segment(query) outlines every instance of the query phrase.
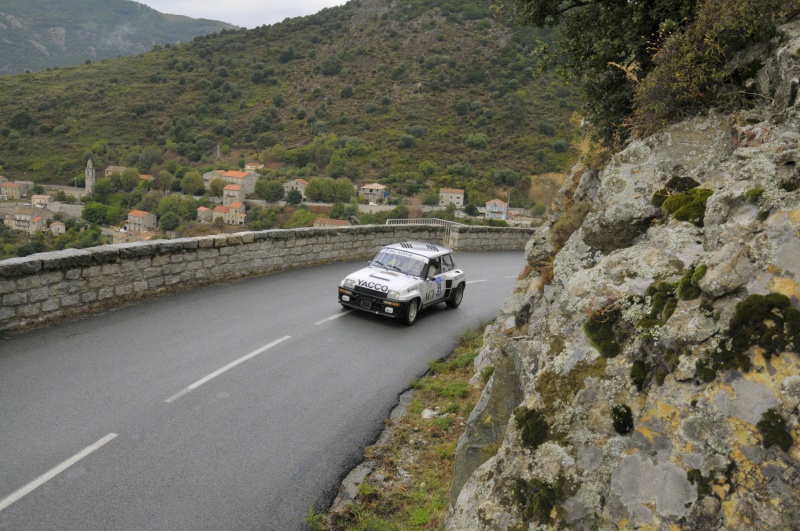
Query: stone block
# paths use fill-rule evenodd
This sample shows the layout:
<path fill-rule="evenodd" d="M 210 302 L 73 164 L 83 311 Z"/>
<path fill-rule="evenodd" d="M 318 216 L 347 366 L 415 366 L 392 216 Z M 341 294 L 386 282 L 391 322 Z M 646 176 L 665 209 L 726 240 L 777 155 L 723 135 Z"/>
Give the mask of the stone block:
<path fill-rule="evenodd" d="M 38 288 L 29 290 L 29 298 L 30 302 L 39 302 L 45 300 L 49 297 L 49 290 L 46 288 Z"/>
<path fill-rule="evenodd" d="M 65 295 L 61 297 L 61 306 L 66 307 L 78 305 L 80 302 L 80 296 L 77 294 L 71 294 L 69 295 Z"/>
<path fill-rule="evenodd" d="M 28 295 L 27 291 L 23 292 L 17 292 L 6 294 L 2 296 L 2 306 L 16 306 L 26 304 L 28 301 Z"/>
<path fill-rule="evenodd" d="M 123 285 L 119 285 L 114 288 L 114 294 L 119 297 L 127 296 L 133 293 L 133 284 L 125 284 Z"/>
<path fill-rule="evenodd" d="M 0 277 L 18 277 L 37 273 L 42 270 L 42 260 L 28 257 L 22 258 L 13 258 L 0 261 Z"/>
<path fill-rule="evenodd" d="M 35 303 L 37 304 L 32 304 L 20 306 L 17 309 L 17 317 L 34 317 L 38 316 L 41 312 L 41 307 L 39 303 Z"/>
<path fill-rule="evenodd" d="M 82 302 L 85 304 L 88 303 L 95 302 L 97 299 L 97 292 L 95 291 L 89 291 L 82 293 L 80 297 Z"/>
<path fill-rule="evenodd" d="M 41 303 L 41 308 L 42 312 L 52 312 L 58 310 L 60 307 L 60 297 L 52 297 L 47 300 Z"/>
<path fill-rule="evenodd" d="M 98 290 L 97 294 L 98 300 L 104 300 L 109 299 L 114 297 L 114 289 L 110 287 L 106 288 L 102 288 Z"/>

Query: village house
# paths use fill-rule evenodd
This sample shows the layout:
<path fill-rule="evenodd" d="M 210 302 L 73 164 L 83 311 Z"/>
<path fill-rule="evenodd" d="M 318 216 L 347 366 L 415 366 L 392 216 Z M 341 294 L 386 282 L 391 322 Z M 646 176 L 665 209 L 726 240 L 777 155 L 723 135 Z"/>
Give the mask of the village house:
<path fill-rule="evenodd" d="M 212 170 L 203 174 L 204 183 L 206 188 L 208 189 L 212 180 L 217 179 L 223 180 L 229 184 L 241 185 L 246 195 L 254 193 L 255 185 L 258 178 L 257 174 L 253 172 L 232 171 L 216 170 Z"/>
<path fill-rule="evenodd" d="M 506 220 L 508 211 L 508 204 L 501 200 L 497 199 L 493 199 L 493 200 L 486 202 L 485 211 L 485 219 L 491 219 Z"/>
<path fill-rule="evenodd" d="M 39 194 L 31 196 L 31 202 L 33 207 L 41 209 L 45 209 L 49 206 L 49 202 L 53 199 L 50 195 L 44 195 Z"/>
<path fill-rule="evenodd" d="M 303 201 L 307 200 L 305 192 L 306 188 L 308 185 L 308 181 L 299 178 L 285 183 L 283 186 L 286 194 L 293 190 L 298 191 L 301 195 Z"/>
<path fill-rule="evenodd" d="M 128 168 L 127 167 L 117 166 L 109 166 L 105 169 L 104 174 L 105 178 L 110 178 L 110 177 L 113 173 L 117 173 L 121 174 L 125 172 Z"/>
<path fill-rule="evenodd" d="M 244 225 L 246 219 L 245 208 L 244 204 L 240 202 L 236 202 L 226 206 L 221 205 L 214 208 L 213 213 L 213 220 L 220 218 L 222 218 L 224 224 L 231 225 Z"/>
<path fill-rule="evenodd" d="M 58 236 L 65 234 L 66 230 L 64 223 L 59 221 L 55 221 L 50 224 L 49 229 L 53 235 Z"/>
<path fill-rule="evenodd" d="M 44 229 L 44 218 L 32 207 L 20 207 L 15 210 L 13 216 L 7 216 L 4 222 L 10 229 L 27 232 L 33 234 Z"/>
<path fill-rule="evenodd" d="M 359 197 L 363 198 L 372 203 L 382 203 L 389 194 L 387 187 L 377 183 L 370 184 L 366 184 L 359 189 Z"/>
<path fill-rule="evenodd" d="M 350 226 L 351 224 L 349 221 L 329 218 L 318 218 L 313 222 L 313 227 L 339 227 Z"/>
<path fill-rule="evenodd" d="M 439 191 L 439 204 L 441 207 L 445 207 L 450 204 L 454 204 L 458 208 L 463 208 L 464 204 L 464 196 L 465 194 L 463 189 L 441 188 Z"/>
<path fill-rule="evenodd" d="M 27 185 L 23 183 L 11 182 L 3 182 L 0 186 L 0 199 L 11 200 L 19 200 L 23 198 L 27 195 Z"/>
<path fill-rule="evenodd" d="M 213 212 L 209 208 L 201 206 L 197 210 L 197 220 L 202 223 L 211 223 L 213 220 Z"/>
<path fill-rule="evenodd" d="M 157 217 L 155 214 L 139 210 L 133 210 L 128 213 L 126 228 L 128 232 L 138 232 L 155 231 L 157 224 Z"/>
<path fill-rule="evenodd" d="M 229 184 L 224 187 L 223 192 L 223 206 L 230 206 L 230 204 L 237 202 L 243 202 L 245 198 L 244 187 L 241 185 L 233 184 Z"/>
<path fill-rule="evenodd" d="M 260 170 L 264 168 L 264 164 L 256 163 L 258 162 L 248 162 L 250 163 L 246 163 L 244 169 L 247 171 L 256 171 Z"/>

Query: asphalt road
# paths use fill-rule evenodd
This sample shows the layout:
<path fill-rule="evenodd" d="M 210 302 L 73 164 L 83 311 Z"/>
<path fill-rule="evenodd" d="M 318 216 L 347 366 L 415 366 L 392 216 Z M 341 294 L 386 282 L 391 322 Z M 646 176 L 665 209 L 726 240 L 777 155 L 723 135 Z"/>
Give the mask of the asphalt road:
<path fill-rule="evenodd" d="M 469 285 L 458 310 L 441 305 L 422 311 L 416 324 L 409 328 L 395 320 L 341 308 L 336 299 L 336 284 L 364 262 L 339 264 L 297 270 L 167 296 L 42 329 L 0 339 L 0 529 L 19 530 L 286 530 L 304 529 L 309 507 L 324 509 L 333 499 L 340 479 L 363 459 L 363 449 L 375 440 L 400 393 L 427 370 L 430 360 L 448 354 L 464 331 L 494 319 L 523 265 L 523 253 L 456 253 L 457 265 L 467 272 Z"/>

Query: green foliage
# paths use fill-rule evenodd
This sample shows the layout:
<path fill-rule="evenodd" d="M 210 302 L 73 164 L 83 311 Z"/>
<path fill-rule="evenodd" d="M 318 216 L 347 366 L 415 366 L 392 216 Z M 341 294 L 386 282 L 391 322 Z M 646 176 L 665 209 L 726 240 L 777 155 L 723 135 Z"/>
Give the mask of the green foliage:
<path fill-rule="evenodd" d="M 311 212 L 310 210 L 300 208 L 293 213 L 287 222 L 282 225 L 281 228 L 288 229 L 306 227 L 312 226 L 314 221 L 320 216 Z"/>
<path fill-rule="evenodd" d="M 694 188 L 686 192 L 674 194 L 670 196 L 663 202 L 662 207 L 665 212 L 672 215 L 677 220 L 690 222 L 699 227 L 703 227 L 704 218 L 707 199 L 713 194 L 713 191 L 708 189 Z"/>
<path fill-rule="evenodd" d="M 800 7 L 798 0 L 705 0 L 698 2 L 694 19 L 683 28 L 668 35 L 652 60 L 655 67 L 636 89 L 635 102 L 638 128 L 641 134 L 648 134 L 687 115 L 712 106 L 728 106 L 741 104 L 744 82 L 751 79 L 761 65 L 755 64 L 738 65 L 732 59 L 736 53 L 754 44 L 768 41 L 775 34 L 775 26 Z"/>
<path fill-rule="evenodd" d="M 762 414 L 762 418 L 757 422 L 756 426 L 762 435 L 764 447 L 768 448 L 775 445 L 781 448 L 784 452 L 788 452 L 794 441 L 788 428 L 786 419 L 775 408 L 770 408 Z"/>
<path fill-rule="evenodd" d="M 708 361 L 700 359 L 696 362 L 695 367 L 695 373 L 698 378 L 702 381 L 706 383 L 710 383 L 715 379 L 717 374 L 715 369 L 708 366 Z"/>
<path fill-rule="evenodd" d="M 534 450 L 547 440 L 549 433 L 549 425 L 544 414 L 540 411 L 536 409 L 530 409 L 523 406 L 518 408 L 514 412 L 514 418 L 516 427 L 520 431 L 522 444 L 530 450 Z"/>
<path fill-rule="evenodd" d="M 108 206 L 101 203 L 94 202 L 96 203 L 90 203 L 85 206 L 82 211 L 81 217 L 85 220 L 90 223 L 101 225 L 108 225 Z"/>
<path fill-rule="evenodd" d="M 179 226 L 181 221 L 180 217 L 174 212 L 167 212 L 159 221 L 159 225 L 162 230 L 168 231 L 173 230 Z"/>
<path fill-rule="evenodd" d="M 632 412 L 629 406 L 622 404 L 618 404 L 611 407 L 611 418 L 614 429 L 618 433 L 624 435 L 630 432 L 633 428 L 633 424 L 634 424 Z"/>
<path fill-rule="evenodd" d="M 192 170 L 186 173 L 180 182 L 181 190 L 188 195 L 199 195 L 203 193 L 205 189 L 205 186 L 203 178 L 200 172 Z"/>
<path fill-rule="evenodd" d="M 260 178 L 255 185 L 254 192 L 256 196 L 268 202 L 276 202 L 282 200 L 285 194 L 285 190 L 282 183 L 272 179 L 264 178 Z M 300 193 L 295 190 L 295 192 Z"/>
<path fill-rule="evenodd" d="M 528 117 L 558 125 L 558 140 L 571 143 L 578 127 L 568 121 L 578 99 L 550 74 L 533 79 L 530 59 L 538 32 L 521 31 L 490 16 L 465 25 L 462 11 L 477 15 L 488 13 L 486 6 L 467 0 L 456 6 L 413 1 L 385 5 L 395 37 L 390 36 L 384 19 L 359 15 L 365 7 L 356 2 L 332 8 L 322 16 L 304 17 L 253 30 L 218 33 L 139 55 L 23 76 L 0 76 L 0 155 L 6 176 L 17 178 L 34 167 L 54 183 L 66 184 L 82 173 L 89 156 L 100 174 L 107 165 L 127 166 L 155 176 L 154 187 L 164 191 L 179 191 L 186 171 L 237 166 L 244 157 L 268 163 L 277 180 L 292 177 L 347 177 L 357 183 L 392 175 L 406 175 L 416 184 L 392 192 L 398 197 L 440 187 L 431 181 L 446 176 L 449 186 L 477 192 L 472 203 L 493 197 L 492 177 L 500 168 L 529 173 L 568 170 L 574 162 L 574 152 L 558 153 L 553 137 L 529 130 Z M 430 70 L 409 56 L 390 63 L 387 58 L 399 57 L 393 47 L 410 41 L 432 43 L 424 58 L 436 57 Z M 490 138 L 491 156 L 478 149 L 465 149 L 465 140 Z M 416 138 L 413 150 L 398 145 L 402 133 Z M 323 77 L 322 67 L 342 63 L 338 75 Z M 449 167 L 469 168 L 470 174 L 445 171 Z M 25 127 L 12 130 L 8 121 L 23 110 L 14 124 Z M 504 37 L 486 40 L 487 31 Z M 309 172 L 303 175 L 286 173 L 295 169 Z M 438 24 L 427 24 L 433 12 Z M 311 163 L 324 172 L 307 169 Z M 364 112 L 369 102 L 375 112 Z"/>
<path fill-rule="evenodd" d="M 287 194 L 286 199 L 288 204 L 293 205 L 299 205 L 302 201 L 302 193 L 297 190 L 290 190 Z"/>
<path fill-rule="evenodd" d="M 551 226 L 550 231 L 553 246 L 556 251 L 560 250 L 570 237 L 583 223 L 591 208 L 591 204 L 587 201 L 574 204 L 562 214 L 560 218 Z"/>
<path fill-rule="evenodd" d="M 615 331 L 615 325 L 620 320 L 621 313 L 618 308 L 611 308 L 609 309 L 602 309 L 593 311 L 584 325 L 584 331 L 592 346 L 597 349 L 604 358 L 615 358 L 621 351 L 621 346 Z"/>

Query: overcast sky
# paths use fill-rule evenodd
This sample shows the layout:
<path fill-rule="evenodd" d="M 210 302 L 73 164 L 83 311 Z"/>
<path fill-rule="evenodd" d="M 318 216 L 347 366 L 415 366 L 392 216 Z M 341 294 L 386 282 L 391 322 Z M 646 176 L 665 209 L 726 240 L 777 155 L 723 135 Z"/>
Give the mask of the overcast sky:
<path fill-rule="evenodd" d="M 235 25 L 252 29 L 261 25 L 278 23 L 287 18 L 314 14 L 327 7 L 346 4 L 346 0 L 137 0 L 141 3 L 163 13 L 170 14 L 183 15 L 194 18 L 202 18 L 227 22 Z"/>

